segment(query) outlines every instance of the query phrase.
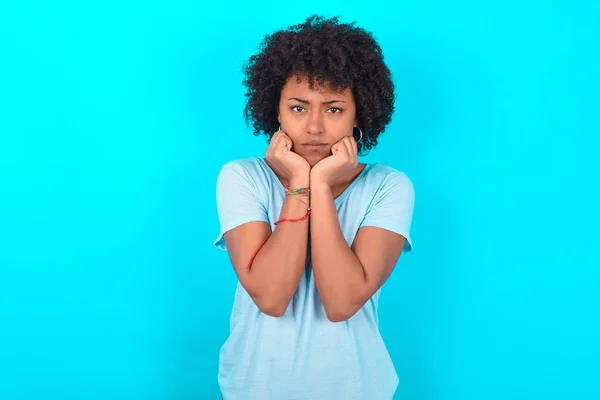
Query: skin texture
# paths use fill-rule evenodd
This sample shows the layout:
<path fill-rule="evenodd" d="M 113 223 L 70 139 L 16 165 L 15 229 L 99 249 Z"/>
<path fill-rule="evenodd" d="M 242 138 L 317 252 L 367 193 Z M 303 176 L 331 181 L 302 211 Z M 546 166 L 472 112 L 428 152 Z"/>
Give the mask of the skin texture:
<path fill-rule="evenodd" d="M 311 86 L 309 76 L 303 75 L 299 81 L 294 74 L 287 79 L 281 91 L 277 114 L 277 119 L 282 128 L 273 135 L 266 153 L 266 160 L 283 184 L 291 188 L 310 187 L 311 216 L 303 221 L 280 223 L 274 231 L 264 222 L 249 222 L 229 231 L 224 234 L 232 264 L 242 285 L 264 313 L 276 317 L 283 315 L 297 287 L 304 269 L 309 230 L 311 237 L 312 264 L 317 288 L 323 302 L 328 319 L 333 322 L 343 321 L 354 315 L 388 278 L 400 256 L 405 240 L 401 235 L 376 227 L 364 227 L 359 230 L 352 246 L 348 246 L 341 230 L 334 201 L 363 170 L 365 165 L 358 163 L 358 146 L 353 136 L 353 127 L 357 126 L 356 103 L 351 89 L 333 90 L 330 85 Z M 306 205 L 289 195 L 284 201 L 280 218 L 297 218 L 306 214 Z M 264 242 L 249 270 L 247 264 L 252 255 Z M 320 142 L 322 146 L 306 146 L 311 142 Z"/>

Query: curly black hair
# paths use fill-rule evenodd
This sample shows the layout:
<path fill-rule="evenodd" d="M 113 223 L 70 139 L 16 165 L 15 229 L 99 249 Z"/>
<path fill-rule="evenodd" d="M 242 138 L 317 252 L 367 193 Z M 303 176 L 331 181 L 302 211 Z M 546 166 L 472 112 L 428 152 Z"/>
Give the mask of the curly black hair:
<path fill-rule="evenodd" d="M 357 115 L 359 126 L 363 133 L 363 138 L 358 144 L 359 155 L 363 150 L 369 150 L 378 144 L 377 139 L 391 119 L 394 108 L 394 85 L 391 79 L 391 74 L 384 62 L 381 48 L 369 32 L 355 26 L 355 22 L 347 24 L 339 23 L 338 17 L 327 19 L 314 14 L 302 24 L 294 25 L 266 36 L 260 45 L 258 53 L 250 57 L 244 68 L 247 103 L 244 112 L 246 124 L 252 123 L 255 136 L 265 134 L 271 137 L 278 128 L 277 111 L 283 86 L 291 76 L 308 75 L 309 87 L 328 85 L 331 89 L 340 91 L 350 88 L 355 98 Z"/>

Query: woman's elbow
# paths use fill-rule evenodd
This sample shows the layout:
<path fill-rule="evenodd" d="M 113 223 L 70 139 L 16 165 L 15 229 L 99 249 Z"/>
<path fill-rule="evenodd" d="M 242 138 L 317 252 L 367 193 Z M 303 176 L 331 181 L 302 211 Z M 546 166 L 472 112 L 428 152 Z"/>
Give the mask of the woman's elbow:
<path fill-rule="evenodd" d="M 334 322 L 342 322 L 347 320 L 354 316 L 358 310 L 358 308 L 348 307 L 339 307 L 341 306 L 335 307 L 330 306 L 325 308 L 326 315 L 329 321 Z"/>
<path fill-rule="evenodd" d="M 276 306 L 258 306 L 261 312 L 272 317 L 281 317 L 285 314 L 286 308 L 279 305 L 274 305 Z"/>
<path fill-rule="evenodd" d="M 289 302 L 279 298 L 264 298 L 262 299 L 254 299 L 255 303 L 261 312 L 270 316 L 275 317 L 280 317 L 284 315 L 287 309 Z"/>
<path fill-rule="evenodd" d="M 244 286 L 245 290 L 259 310 L 263 313 L 273 317 L 280 317 L 284 315 L 291 300 L 291 297 L 287 298 L 280 290 L 273 290 L 267 287 L 262 287 L 258 288 L 249 286 Z"/>

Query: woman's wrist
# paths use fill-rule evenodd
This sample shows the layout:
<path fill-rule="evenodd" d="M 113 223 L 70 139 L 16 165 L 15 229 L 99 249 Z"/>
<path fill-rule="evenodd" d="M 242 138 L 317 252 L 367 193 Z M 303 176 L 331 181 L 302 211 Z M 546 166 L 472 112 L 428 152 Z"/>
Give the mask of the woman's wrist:
<path fill-rule="evenodd" d="M 322 176 L 321 172 L 314 169 L 315 170 L 311 170 L 309 177 L 311 187 L 313 186 L 318 187 L 325 186 L 329 187 L 332 185 L 327 181 L 327 177 Z"/>
<path fill-rule="evenodd" d="M 310 180 L 310 176 L 309 173 L 305 173 L 307 174 L 300 174 L 290 177 L 289 182 L 289 188 L 292 189 L 296 189 L 305 187 L 309 187 Z"/>
<path fill-rule="evenodd" d="M 326 182 L 316 179 L 311 179 L 310 182 L 310 189 L 311 193 L 326 193 L 331 191 L 331 189 L 330 185 Z"/>

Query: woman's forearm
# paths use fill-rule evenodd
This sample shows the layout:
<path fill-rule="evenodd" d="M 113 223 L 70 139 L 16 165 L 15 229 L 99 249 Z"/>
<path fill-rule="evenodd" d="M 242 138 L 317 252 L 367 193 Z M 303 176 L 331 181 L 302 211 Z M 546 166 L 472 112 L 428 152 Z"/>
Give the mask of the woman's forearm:
<path fill-rule="evenodd" d="M 364 270 L 360 262 L 346 242 L 341 229 L 331 188 L 327 185 L 311 182 L 311 208 L 312 212 L 310 224 L 311 240 L 311 258 L 316 284 L 328 317 L 332 321 L 340 321 L 349 318 L 356 310 L 357 305 L 353 304 L 354 294 L 364 289 L 366 282 Z"/>
<path fill-rule="evenodd" d="M 256 255 L 248 274 L 255 290 L 255 300 L 262 310 L 271 316 L 279 316 L 283 315 L 296 290 L 305 267 L 306 260 L 309 219 L 307 218 L 301 221 L 293 222 L 285 221 L 279 223 L 267 241 Z M 305 215 L 307 211 L 307 206 L 297 199 L 286 195 L 280 214 L 280 218 L 299 218 Z M 293 180 L 289 183 L 291 188 L 308 187 L 308 177 Z M 306 203 L 308 203 L 308 198 L 302 198 Z"/>

